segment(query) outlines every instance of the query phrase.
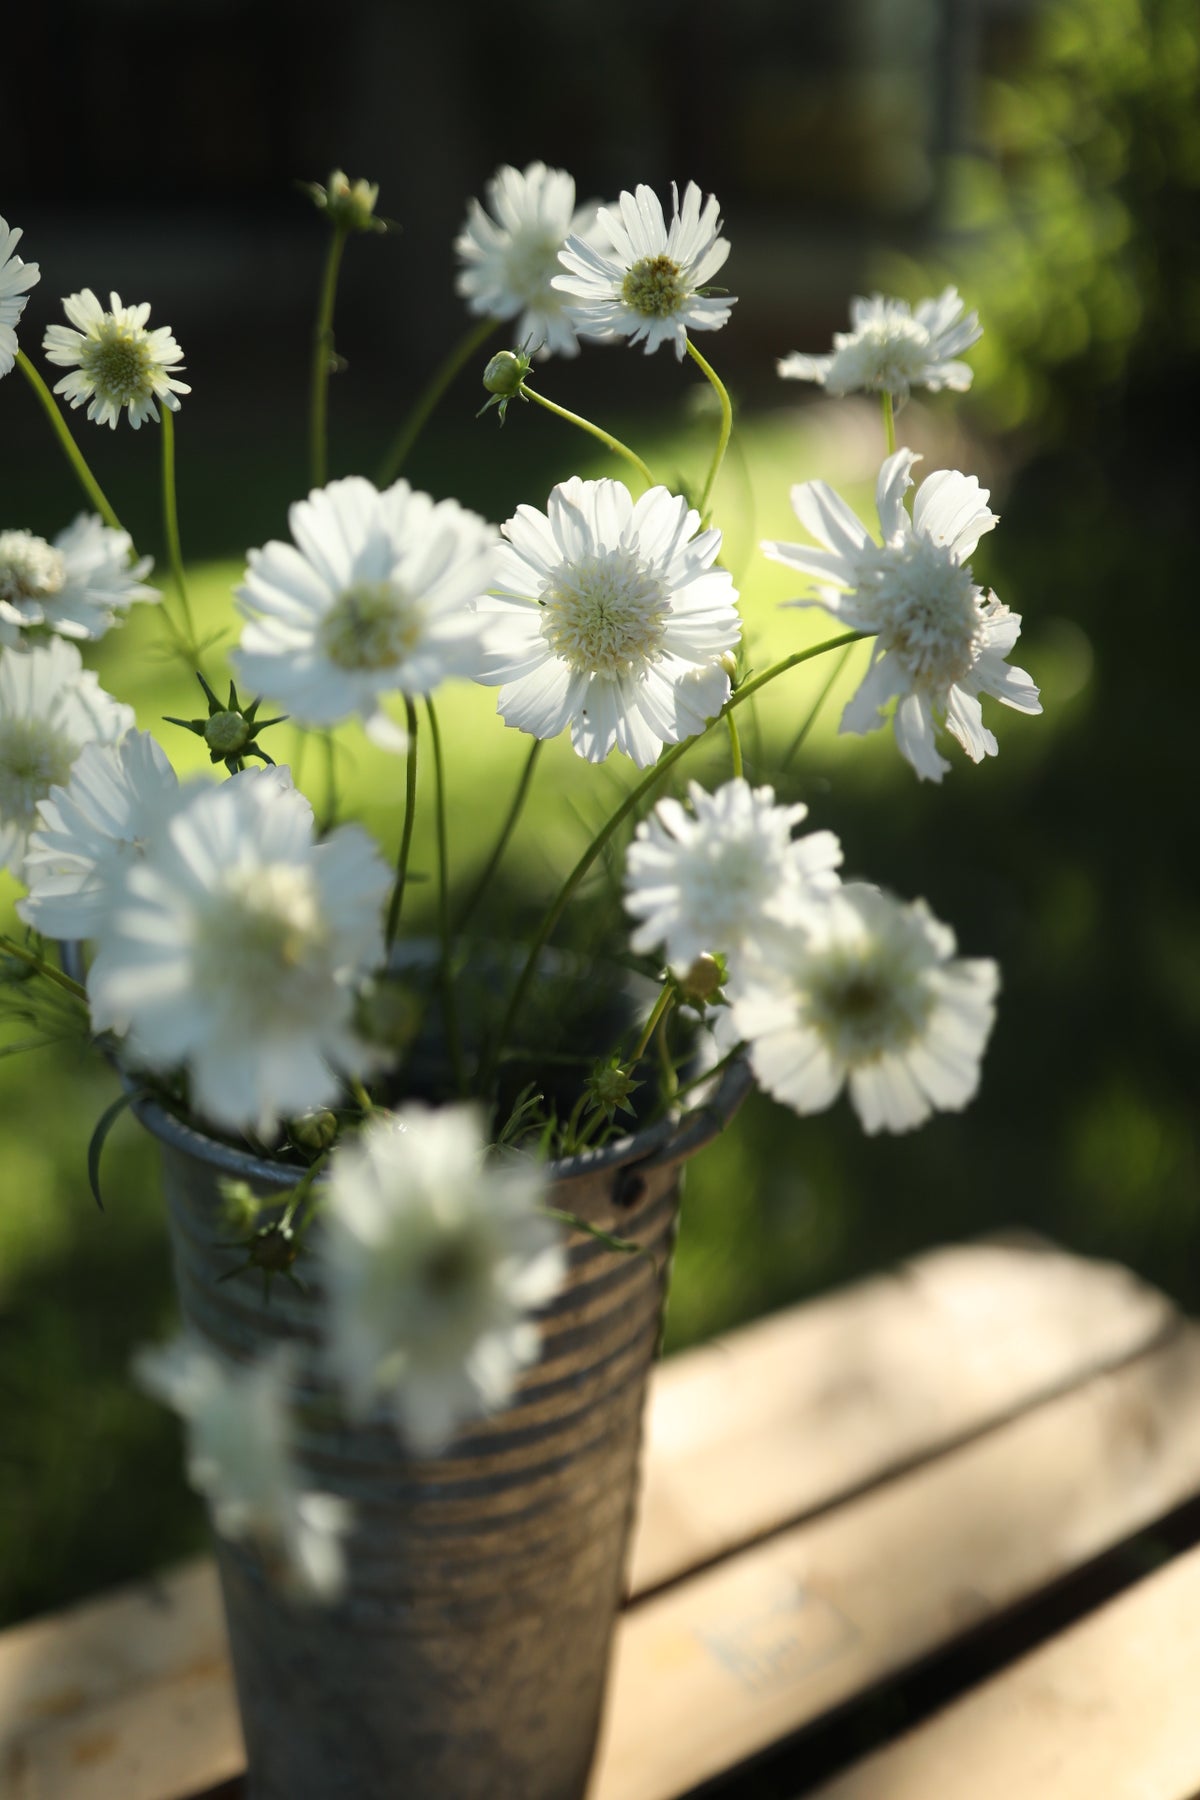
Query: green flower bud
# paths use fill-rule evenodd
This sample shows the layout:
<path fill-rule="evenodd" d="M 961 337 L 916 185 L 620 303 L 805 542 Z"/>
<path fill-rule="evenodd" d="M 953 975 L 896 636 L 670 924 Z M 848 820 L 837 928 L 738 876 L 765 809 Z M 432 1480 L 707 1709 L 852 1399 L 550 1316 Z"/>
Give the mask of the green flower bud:
<path fill-rule="evenodd" d="M 244 1180 L 226 1178 L 219 1183 L 222 1202 L 221 1216 L 224 1225 L 239 1233 L 247 1233 L 255 1230 L 262 1203 Z"/>
<path fill-rule="evenodd" d="M 290 1121 L 288 1127 L 288 1136 L 297 1147 L 315 1155 L 321 1154 L 333 1144 L 338 1134 L 339 1124 L 335 1114 L 328 1110 L 319 1110 L 301 1116 Z"/>
<path fill-rule="evenodd" d="M 517 394 L 530 368 L 530 359 L 518 352 L 506 350 L 495 354 L 486 366 L 483 377 L 483 385 L 490 394 L 512 398 Z"/>
<path fill-rule="evenodd" d="M 616 1058 L 596 1066 L 585 1084 L 592 1105 L 611 1119 L 617 1111 L 634 1114 L 631 1096 L 642 1083 L 633 1079 Z"/>
<path fill-rule="evenodd" d="M 273 1223 L 256 1233 L 249 1246 L 249 1258 L 251 1265 L 270 1274 L 286 1273 L 296 1261 L 300 1248 L 291 1227 Z"/>
<path fill-rule="evenodd" d="M 373 218 L 379 190 L 378 186 L 360 178 L 352 183 L 343 171 L 334 170 L 324 191 L 324 209 L 335 225 L 348 232 L 357 232 L 386 229 L 382 222 Z"/>
<path fill-rule="evenodd" d="M 724 982 L 726 975 L 722 960 L 705 952 L 696 958 L 682 977 L 676 979 L 681 1001 L 686 1004 L 704 1004 L 717 994 Z"/>
<path fill-rule="evenodd" d="M 253 733 L 241 711 L 222 710 L 210 717 L 204 725 L 203 736 L 210 751 L 218 760 L 230 756 L 239 756 L 251 741 Z"/>

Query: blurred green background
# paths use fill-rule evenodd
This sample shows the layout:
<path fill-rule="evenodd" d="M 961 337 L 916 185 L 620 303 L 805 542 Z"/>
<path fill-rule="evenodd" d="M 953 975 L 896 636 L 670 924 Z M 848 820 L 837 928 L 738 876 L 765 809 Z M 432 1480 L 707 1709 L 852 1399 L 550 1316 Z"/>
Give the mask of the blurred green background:
<path fill-rule="evenodd" d="M 431 87 L 447 101 L 436 166 L 413 159 L 413 124 L 335 84 L 317 108 L 313 70 L 282 124 L 228 144 L 203 128 L 213 89 L 182 64 L 176 123 L 134 194 L 72 152 L 73 121 L 36 162 L 22 134 L 1 206 L 44 269 L 22 335 L 33 350 L 61 292 L 123 283 L 177 330 L 197 389 L 179 417 L 182 529 L 199 607 L 224 622 L 245 547 L 285 531 L 286 504 L 304 490 L 305 341 L 322 247 L 316 218 L 280 199 L 279 171 L 317 177 L 335 160 L 384 181 L 381 207 L 404 232 L 351 245 L 337 337 L 351 364 L 332 391 L 334 471 L 372 470 L 414 385 L 463 328 L 448 252 L 464 203 L 498 161 L 542 156 L 575 169 L 585 192 L 693 175 L 723 200 L 739 309 L 710 352 L 737 390 L 740 421 L 716 505 L 756 662 L 826 634 L 818 616 L 777 610 L 795 588 L 755 550 L 759 536 L 799 536 L 786 501 L 790 484 L 821 475 L 866 509 L 883 445 L 877 410 L 775 382 L 775 355 L 826 348 L 853 292 L 881 285 L 914 299 L 953 279 L 984 320 L 974 393 L 905 409 L 900 441 L 989 482 L 1002 519 L 973 566 L 1026 621 L 1018 659 L 1043 686 L 1044 718 L 990 710 L 1001 754 L 977 769 L 959 755 L 941 788 L 918 784 L 890 738 L 838 739 L 835 722 L 858 665 L 848 668 L 779 790 L 843 837 L 847 871 L 928 901 L 970 954 L 998 957 L 1005 986 L 978 1100 L 901 1140 L 865 1140 L 847 1107 L 802 1123 L 759 1098 L 691 1170 L 669 1323 L 672 1348 L 953 1237 L 1024 1224 L 1078 1250 L 1123 1259 L 1193 1309 L 1200 1309 L 1200 909 L 1194 876 L 1196 757 L 1189 647 L 1200 299 L 1198 17 L 1186 0 L 1068 0 L 1064 5 L 847 7 L 871 29 L 833 41 L 830 8 L 748 6 L 736 43 L 717 9 L 648 6 L 638 58 L 618 44 L 621 10 L 600 44 L 568 9 L 542 9 L 517 59 L 541 101 L 514 124 L 495 72 L 518 52 L 485 28 L 458 85 L 434 57 Z M 15 1619 L 157 1566 L 202 1541 L 200 1511 L 182 1483 L 176 1427 L 127 1383 L 131 1348 L 168 1330 L 173 1312 L 152 1145 L 125 1119 L 106 1149 L 104 1215 L 86 1189 L 86 1141 L 116 1082 L 92 1053 L 62 1049 L 0 1062 L 0 1621 Z M 414 482 L 501 519 L 569 473 L 620 473 L 557 423 L 518 406 L 500 434 L 469 375 L 456 387 L 407 468 Z M 714 428 L 693 370 L 611 349 L 592 349 L 575 365 L 548 365 L 545 391 L 613 427 L 664 473 L 700 474 Z M 506 880 L 535 899 L 628 778 L 629 769 L 588 770 L 561 743 L 550 750 Z M 462 690 L 444 703 L 461 881 L 524 752 L 484 691 Z M 79 501 L 17 375 L 0 389 L 3 525 L 55 533 Z M 142 726 L 196 709 L 147 606 L 95 654 L 103 684 L 136 705 Z M 77 431 L 138 543 L 162 559 L 155 433 L 96 433 L 76 416 Z M 340 761 L 348 804 L 395 846 L 402 771 L 347 730 Z M 820 666 L 780 681 L 747 737 L 752 774 L 766 780 L 824 680 Z M 551 51 L 598 58 L 625 79 L 605 119 L 548 71 Z M 390 30 L 383 8 L 347 9 L 353 61 Z M 244 6 L 251 70 L 275 13 Z M 686 772 L 724 778 L 718 743 L 694 752 Z M 221 287 L 224 208 L 242 255 Z M 200 33 L 204 7 L 180 6 L 174 31 Z M 163 735 L 182 768 L 196 740 Z M 246 76 L 225 69 L 229 107 Z"/>

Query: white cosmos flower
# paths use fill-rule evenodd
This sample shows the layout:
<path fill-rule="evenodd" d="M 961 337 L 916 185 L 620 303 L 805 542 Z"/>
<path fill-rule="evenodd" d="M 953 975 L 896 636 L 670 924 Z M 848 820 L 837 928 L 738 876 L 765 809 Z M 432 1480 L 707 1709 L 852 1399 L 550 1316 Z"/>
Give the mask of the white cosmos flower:
<path fill-rule="evenodd" d="M 0 216 L 0 378 L 9 373 L 14 365 L 18 347 L 15 329 L 27 304 L 28 290 L 40 280 L 39 266 L 35 263 L 27 263 L 17 254 L 16 247 L 23 234 L 20 228 L 10 227 L 4 218 Z"/>
<path fill-rule="evenodd" d="M 91 741 L 113 744 L 135 725 L 133 709 L 116 701 L 100 688 L 96 674 L 83 668 L 76 646 L 57 638 L 24 651 L 0 649 L 0 867 L 20 874 L 30 832 L 37 824 L 39 803 L 48 797 L 52 787 L 64 785 L 83 746 Z"/>
<path fill-rule="evenodd" d="M 689 783 L 690 812 L 670 796 L 659 801 L 650 817 L 640 823 L 626 858 L 626 910 L 641 921 L 630 938 L 633 950 L 644 953 L 664 944 L 668 961 L 680 973 L 706 952 L 732 956 L 761 939 L 764 928 L 793 922 L 805 902 L 837 885 L 842 852 L 838 838 L 826 830 L 795 839 L 792 834 L 809 810 L 802 804 L 777 806 L 771 786 L 754 789 L 737 777 L 710 795 L 696 782 Z"/>
<path fill-rule="evenodd" d="M 628 338 L 631 344 L 643 340 L 646 353 L 672 342 L 679 360 L 685 355 L 688 330 L 714 330 L 726 324 L 735 300 L 730 296 L 705 296 L 701 291 L 724 265 L 731 245 L 720 234 L 719 204 L 712 195 L 702 204 L 700 188 L 689 181 L 681 205 L 675 184 L 671 184 L 675 212 L 668 227 L 659 198 L 648 186 L 639 185 L 635 193 L 621 192 L 616 209 L 600 208 L 597 224 L 613 243 L 609 253 L 578 237 L 569 238 L 559 258 L 565 272 L 556 277 L 553 286 L 569 299 L 576 330 L 603 339 Z"/>
<path fill-rule="evenodd" d="M 29 896 L 16 904 L 20 918 L 44 935 L 62 941 L 95 937 L 122 887 L 127 867 L 145 855 L 146 846 L 166 824 L 178 802 L 179 782 L 164 752 L 148 733 L 132 731 L 118 744 L 86 743 L 75 761 L 66 785 L 54 787 L 38 807 L 38 823 L 30 838 L 23 871 Z"/>
<path fill-rule="evenodd" d="M 16 643 L 24 630 L 41 625 L 65 638 L 99 639 L 133 602 L 158 599 L 157 590 L 142 583 L 153 564 L 148 556 L 131 565 L 128 557 L 133 544 L 127 532 L 106 527 L 97 515 L 81 514 L 51 542 L 25 530 L 0 531 L 0 643 Z"/>
<path fill-rule="evenodd" d="M 404 749 L 404 737 L 380 709 L 384 694 L 428 695 L 448 676 L 474 677 L 479 664 L 481 627 L 471 604 L 491 583 L 497 539 L 493 527 L 451 499 L 436 502 L 401 480 L 381 493 L 363 477 L 348 477 L 312 492 L 288 512 L 294 544 L 273 541 L 250 553 L 246 578 L 236 595 L 248 621 L 233 660 L 239 682 L 283 704 L 291 716 L 308 725 L 329 726 L 361 714 L 371 736 L 388 748 Z"/>
<path fill-rule="evenodd" d="M 570 724 L 574 749 L 592 762 L 602 761 L 616 745 L 642 768 L 654 762 L 663 746 L 701 731 L 729 697 L 729 676 L 717 660 L 738 641 L 737 593 L 727 572 L 712 567 L 722 544 L 719 530 L 699 531 L 699 515 L 662 486 L 650 489 L 635 504 L 625 486 L 616 480 L 584 481 L 576 476 L 552 490 L 546 515 L 525 504 L 502 528 L 507 543 L 496 562 L 495 595 L 479 602 L 478 612 L 488 628 L 479 681 L 501 687 L 497 706 L 507 723 L 540 738 L 554 737 Z"/>
<path fill-rule="evenodd" d="M 382 1395 L 405 1439 L 419 1452 L 432 1452 L 447 1442 L 465 1421 L 501 1407 L 511 1398 L 520 1372 L 539 1355 L 539 1333 L 528 1313 L 552 1299 L 564 1280 L 565 1256 L 558 1227 L 539 1210 L 545 1198 L 545 1175 L 533 1161 L 486 1164 L 482 1119 L 473 1106 L 453 1106 L 434 1111 L 413 1104 L 394 1115 L 374 1114 L 357 1140 L 341 1144 L 334 1153 L 322 1219 L 323 1282 L 329 1299 L 329 1356 L 351 1412 L 361 1418 Z"/>
<path fill-rule="evenodd" d="M 749 1059 L 757 1079 L 768 1092 L 803 1115 L 827 1109 L 846 1084 L 865 1131 L 905 1131 L 924 1122 L 934 1110 L 961 1110 L 977 1091 L 981 1057 L 993 1022 L 999 970 L 993 960 L 956 958 L 954 932 L 933 917 L 923 900 L 904 905 L 865 883 L 842 885 L 805 913 L 802 924 L 773 942 L 770 964 L 763 962 L 743 992 L 733 995 L 733 1024 L 749 1045 Z"/>
<path fill-rule="evenodd" d="M 864 734 L 880 725 L 882 709 L 895 697 L 894 727 L 897 745 L 921 777 L 939 781 L 948 767 L 934 743 L 938 715 L 974 762 L 997 752 L 996 739 L 983 725 L 979 694 L 986 693 L 1022 713 L 1040 713 L 1039 693 L 1026 672 L 1005 662 L 1019 635 L 1021 618 L 975 584 L 967 558 L 999 518 L 987 508 L 988 492 L 973 478 L 956 471 L 936 471 L 921 484 L 910 516 L 903 502 L 916 454 L 902 448 L 882 464 L 875 494 L 884 543 L 878 545 L 846 503 L 825 482 L 813 481 L 793 487 L 791 498 L 798 519 L 824 548 L 765 541 L 761 547 L 770 558 L 821 580 L 817 598 L 787 604 L 821 607 L 849 628 L 876 634 L 866 677 L 843 713 L 840 730 Z"/>
<path fill-rule="evenodd" d="M 142 1388 L 180 1414 L 188 1429 L 188 1478 L 210 1503 L 215 1529 L 225 1538 L 254 1545 L 272 1577 L 299 1599 L 333 1601 L 343 1588 L 345 1571 L 341 1539 L 351 1522 L 350 1507 L 335 1496 L 306 1491 L 295 1455 L 287 1395 L 293 1361 L 286 1349 L 255 1365 L 242 1366 L 223 1360 L 186 1334 L 165 1346 L 145 1347 L 134 1356 L 133 1371 Z"/>
<path fill-rule="evenodd" d="M 168 327 L 145 329 L 151 310 L 149 302 L 125 307 L 116 293 L 110 293 L 110 310 L 106 312 L 90 288 L 63 299 L 64 310 L 73 328 L 54 324 L 46 330 L 43 346 L 48 361 L 74 371 L 56 382 L 54 391 L 63 395 L 74 409 L 87 402 L 87 417 L 115 430 L 122 409 L 127 409 L 130 424 L 136 431 L 147 418 L 159 422 L 158 401 L 172 412 L 180 410 L 178 395 L 192 392 L 172 371 L 182 368 L 182 351 Z"/>
<path fill-rule="evenodd" d="M 338 1101 L 341 1075 L 361 1076 L 378 1058 L 353 1032 L 353 1011 L 357 982 L 384 959 L 381 914 L 391 875 L 366 831 L 347 825 L 317 843 L 311 806 L 290 784 L 288 772 L 269 769 L 241 772 L 219 786 L 181 790 L 179 808 L 132 863 L 102 925 L 88 983 L 94 1028 L 128 1032 L 128 1059 L 161 1072 L 187 1067 L 194 1109 L 218 1125 L 272 1136 L 280 1120 Z"/>
<path fill-rule="evenodd" d="M 516 338 L 543 356 L 553 353 L 572 358 L 578 353 L 578 340 L 566 297 L 551 284 L 560 271 L 559 254 L 571 234 L 594 245 L 598 202 L 576 207 L 574 179 L 565 171 L 531 161 L 523 171 L 509 165 L 501 166 L 487 184 L 488 210 L 476 199 L 470 200 L 467 221 L 454 246 L 461 263 L 455 286 L 474 314 L 505 320 L 519 317 Z"/>
<path fill-rule="evenodd" d="M 983 335 L 976 311 L 964 316 L 964 303 L 952 285 L 939 296 L 921 301 L 913 312 L 906 301 L 875 295 L 869 298 L 855 297 L 851 303 L 852 331 L 834 334 L 834 353 L 818 357 L 795 352 L 777 363 L 778 375 L 787 378 L 813 381 L 839 396 L 858 391 L 884 391 L 903 402 L 912 387 L 964 391 L 971 386 L 972 371 L 968 365 L 954 359 Z"/>

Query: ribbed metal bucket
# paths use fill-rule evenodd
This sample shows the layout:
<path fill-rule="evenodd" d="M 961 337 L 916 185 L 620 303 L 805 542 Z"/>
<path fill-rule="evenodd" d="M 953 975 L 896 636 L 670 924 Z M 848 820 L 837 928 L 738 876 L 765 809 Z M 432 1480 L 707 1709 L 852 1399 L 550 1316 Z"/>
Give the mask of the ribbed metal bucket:
<path fill-rule="evenodd" d="M 299 1449 L 313 1488 L 351 1500 L 357 1520 L 348 1542 L 348 1591 L 332 1608 L 297 1607 L 270 1585 L 252 1552 L 218 1541 L 218 1554 L 250 1771 L 248 1793 L 259 1800 L 582 1800 L 595 1743 L 636 1491 L 644 1390 L 656 1348 L 677 1218 L 682 1163 L 728 1122 L 750 1083 L 743 1066 L 733 1064 L 702 1111 L 552 1167 L 551 1204 L 645 1247 L 650 1256 L 618 1255 L 581 1232 L 570 1237 L 568 1285 L 540 1318 L 543 1351 L 508 1410 L 476 1426 L 435 1459 L 413 1460 L 383 1421 L 357 1428 L 333 1421 L 333 1396 L 316 1354 L 319 1292 L 304 1296 L 277 1280 L 267 1305 L 252 1276 L 221 1281 L 239 1259 L 220 1220 L 219 1178 L 239 1175 L 265 1195 L 293 1182 L 296 1174 L 207 1140 L 150 1103 L 136 1103 L 142 1122 L 162 1140 L 166 1196 L 182 1310 L 192 1329 L 230 1356 L 254 1356 L 285 1339 L 301 1349 Z"/>

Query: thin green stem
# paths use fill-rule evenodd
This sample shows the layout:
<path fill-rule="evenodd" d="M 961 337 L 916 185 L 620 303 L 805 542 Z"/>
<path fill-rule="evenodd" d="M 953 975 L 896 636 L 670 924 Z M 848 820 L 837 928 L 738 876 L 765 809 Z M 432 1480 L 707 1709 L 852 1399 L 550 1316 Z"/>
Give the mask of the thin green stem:
<path fill-rule="evenodd" d="M 717 443 L 699 504 L 702 523 L 706 525 L 711 511 L 710 502 L 714 486 L 725 456 L 732 429 L 732 405 L 728 392 L 715 371 L 697 349 L 689 337 L 686 341 L 687 351 L 712 385 L 720 403 L 721 417 Z"/>
<path fill-rule="evenodd" d="M 700 1086 L 711 1081 L 725 1070 L 738 1056 L 745 1045 L 740 1041 L 715 1063 L 676 1088 L 674 1098 L 678 1099 Z"/>
<path fill-rule="evenodd" d="M 162 491 L 164 526 L 173 578 L 178 594 L 184 621 L 184 636 L 181 647 L 188 660 L 199 666 L 199 655 L 194 625 L 187 590 L 178 525 L 173 412 L 163 403 L 161 418 L 162 468 Z"/>
<path fill-rule="evenodd" d="M 836 662 L 813 703 L 805 720 L 793 739 L 782 760 L 781 767 L 786 769 L 805 743 L 828 696 L 845 667 L 853 651 L 853 644 L 848 644 Z"/>
<path fill-rule="evenodd" d="M 456 1086 L 460 1094 L 465 1093 L 461 1040 L 459 1035 L 452 968 L 452 933 L 449 902 L 449 854 L 445 775 L 440 732 L 432 699 L 427 696 L 425 701 L 433 756 L 435 783 L 435 815 L 438 861 L 438 917 L 441 948 L 440 975 L 447 1046 Z"/>
<path fill-rule="evenodd" d="M 730 740 L 732 772 L 733 778 L 740 779 L 743 775 L 743 759 L 738 729 L 732 713 L 726 713 L 725 718 Z"/>
<path fill-rule="evenodd" d="M 333 732 L 329 730 L 320 734 L 322 739 L 325 752 L 325 799 L 324 814 L 320 829 L 321 835 L 327 833 L 336 822 L 339 804 L 336 761 L 337 749 Z"/>
<path fill-rule="evenodd" d="M 612 434 L 581 416 L 555 403 L 537 390 L 522 384 L 520 392 L 524 398 L 532 400 L 549 412 L 585 431 L 612 452 L 628 461 L 638 472 L 649 488 L 654 485 L 653 476 L 644 461 L 631 449 Z"/>
<path fill-rule="evenodd" d="M 886 437 L 888 456 L 893 455 L 896 450 L 895 413 L 892 394 L 888 390 L 884 390 L 881 395 L 883 419 Z"/>
<path fill-rule="evenodd" d="M 46 383 L 24 352 L 18 349 L 16 359 L 43 408 L 75 473 L 93 505 L 111 529 L 123 530 L 120 521 L 100 486 L 72 435 L 59 407 Z"/>
<path fill-rule="evenodd" d="M 334 365 L 333 319 L 338 276 L 347 234 L 345 226 L 336 223 L 333 227 L 322 278 L 314 333 L 310 417 L 310 475 L 313 488 L 325 485 L 328 463 L 327 426 L 328 381 Z"/>
<path fill-rule="evenodd" d="M 675 989 L 669 981 L 662 989 L 648 1019 L 634 1051 L 625 1066 L 630 1071 L 642 1059 L 659 1024 L 674 1003 Z"/>
<path fill-rule="evenodd" d="M 462 368 L 484 345 L 497 329 L 497 320 L 488 317 L 476 322 L 435 371 L 408 414 L 380 468 L 377 485 L 382 488 L 395 480 L 438 402 Z"/>
<path fill-rule="evenodd" d="M 853 631 L 794 653 L 776 663 L 732 694 L 720 713 L 707 723 L 703 731 L 670 747 L 631 790 L 587 846 L 565 880 L 540 923 L 515 986 L 493 1048 L 482 1072 L 482 1089 L 485 1093 L 535 974 L 538 959 L 576 889 L 622 823 L 630 816 L 692 746 L 701 740 L 717 722 L 775 678 L 790 669 L 870 634 Z"/>
<path fill-rule="evenodd" d="M 360 1080 L 352 1077 L 349 1083 L 351 1092 L 364 1117 L 368 1117 L 375 1109 L 374 1103 Z"/>
<path fill-rule="evenodd" d="M 86 988 L 49 962 L 37 952 L 28 949 L 5 934 L 0 934 L 0 949 L 4 954 L 13 956 L 42 975 L 53 984 L 86 1004 L 87 1000 Z"/>
<path fill-rule="evenodd" d="M 397 872 L 389 906 L 386 929 L 386 946 L 390 950 L 397 936 L 416 814 L 417 772 L 417 716 L 415 707 L 411 699 L 406 698 L 406 718 L 409 741 L 407 757 L 406 792 L 406 810 L 397 859 Z"/>
<path fill-rule="evenodd" d="M 502 860 L 525 803 L 544 740 L 534 738 L 513 800 L 498 839 L 491 855 L 460 912 L 455 928 L 456 935 L 461 935 L 480 901 L 486 892 Z"/>

